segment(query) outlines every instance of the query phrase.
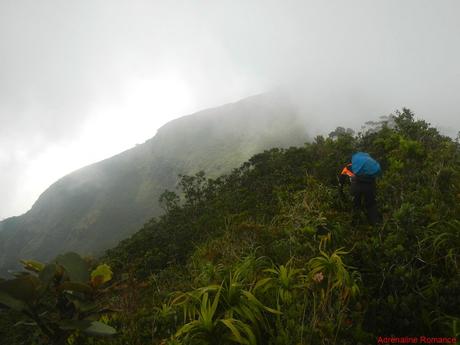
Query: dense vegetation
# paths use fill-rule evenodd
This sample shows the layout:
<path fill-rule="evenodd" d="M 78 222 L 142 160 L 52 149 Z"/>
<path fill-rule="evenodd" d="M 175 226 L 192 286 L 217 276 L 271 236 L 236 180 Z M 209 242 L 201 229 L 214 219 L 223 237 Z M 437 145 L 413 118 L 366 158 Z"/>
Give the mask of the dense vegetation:
<path fill-rule="evenodd" d="M 27 326 L 31 329 L 25 335 L 14 331 L 6 343 L 42 343 L 58 345 L 63 345 L 77 342 L 82 333 L 94 336 L 110 336 L 116 333 L 115 329 L 100 321 L 102 315 L 110 310 L 103 306 L 104 284 L 112 279 L 112 271 L 106 264 L 102 264 L 90 271 L 91 264 L 75 253 L 70 252 L 59 256 L 52 262 L 46 265 L 32 260 L 22 260 L 24 267 L 27 271 L 17 273 L 14 279 L 0 280 L 0 304 L 12 310 L 9 317 L 21 319 L 15 326 Z"/>
<path fill-rule="evenodd" d="M 104 300 L 115 312 L 104 314 L 104 321 L 118 330 L 118 335 L 108 339 L 78 338 L 82 344 L 375 344 L 379 336 L 411 336 L 460 337 L 460 143 L 442 135 L 424 121 L 416 120 L 410 110 L 404 109 L 354 136 L 352 132 L 339 128 L 326 138 L 320 136 L 304 146 L 270 150 L 254 156 L 247 162 L 227 175 L 210 180 L 203 173 L 180 177 L 181 194 L 167 191 L 159 198 L 166 214 L 149 222 L 137 233 L 106 253 L 102 259 L 115 273 L 114 282 Z M 382 223 L 374 227 L 368 225 L 364 216 L 352 225 L 350 200 L 341 198 L 337 189 L 337 173 L 357 150 L 368 152 L 380 162 L 384 173 L 377 183 L 379 208 L 383 216 Z M 17 317 L 9 312 L 0 326 L 6 332 L 1 342 L 11 344 L 18 331 L 10 328 Z M 22 343 L 33 344 L 29 338 Z M 25 324 L 16 329 L 26 330 Z"/>

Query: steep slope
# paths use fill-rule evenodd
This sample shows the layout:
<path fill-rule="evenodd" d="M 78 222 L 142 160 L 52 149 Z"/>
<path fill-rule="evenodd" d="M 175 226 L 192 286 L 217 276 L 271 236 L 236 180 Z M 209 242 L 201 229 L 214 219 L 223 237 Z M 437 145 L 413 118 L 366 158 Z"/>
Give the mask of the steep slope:
<path fill-rule="evenodd" d="M 220 175 L 237 166 L 255 153 L 271 147 L 282 147 L 301 144 L 307 140 L 306 129 L 295 108 L 283 97 L 272 94 L 266 94 L 248 98 L 238 102 L 200 112 L 172 121 L 161 128 L 153 138 L 144 143 L 113 157 L 71 173 L 55 183 L 44 192 L 30 210 L 22 216 L 10 218 L 0 222 L 0 273 L 17 266 L 17 260 L 24 257 L 47 260 L 61 252 L 72 250 L 85 254 L 95 254 L 115 244 L 135 231 L 148 219 L 163 212 L 157 200 L 164 189 L 175 189 L 178 174 L 192 174 L 202 169 L 211 177 Z"/>
<path fill-rule="evenodd" d="M 416 343 L 457 343 L 460 312 L 460 143 L 442 135 L 424 121 L 416 120 L 407 108 L 401 113 L 390 117 L 378 126 L 356 136 L 344 131 L 328 138 L 320 137 L 300 147 L 276 148 L 255 155 L 230 173 L 214 179 L 203 180 L 202 174 L 183 177 L 180 182 L 185 192 L 182 204 L 171 203 L 165 214 L 145 224 L 142 229 L 107 252 L 99 263 L 109 264 L 114 273 L 113 278 L 95 294 L 79 294 L 93 288 L 77 280 L 88 269 L 75 257 L 62 267 L 75 281 L 64 281 L 54 266 L 47 266 L 38 280 L 34 274 L 0 283 L 0 344 L 34 344 L 38 341 L 60 344 L 67 338 L 80 345 L 138 344 L 271 344 L 351 345 L 385 343 L 398 337 Z M 353 212 L 348 185 L 344 195 L 340 196 L 335 175 L 357 149 L 368 152 L 381 163 L 383 174 L 377 180 L 377 199 L 383 222 L 369 227 L 364 212 Z M 74 321 L 90 312 L 93 299 L 100 308 L 114 311 L 99 318 L 118 331 L 113 339 L 89 339 L 81 330 L 86 324 Z M 24 300 L 31 307 L 22 314 L 4 308 L 20 309 Z M 30 321 L 41 320 L 41 335 Z M 61 329 L 62 324 L 77 327 L 74 332 Z M 106 266 L 100 278 L 110 276 Z M 55 293 L 64 289 L 78 294 Z M 46 293 L 36 295 L 36 286 Z M 49 284 L 53 271 L 56 278 Z"/>
<path fill-rule="evenodd" d="M 121 330 L 119 340 L 132 344 L 165 344 L 173 334 L 175 344 L 204 344 L 199 340 L 230 337 L 231 329 L 219 325 L 232 322 L 248 345 L 251 331 L 256 344 L 374 344 L 386 334 L 432 337 L 457 337 L 460 308 L 460 144 L 440 134 L 423 121 L 415 120 L 411 112 L 406 109 L 397 116 L 389 118 L 384 126 L 356 136 L 342 132 L 334 138 L 319 138 L 301 147 L 274 149 L 255 155 L 232 173 L 204 183 L 197 179 L 186 179 L 188 194 L 184 203 L 171 207 L 164 216 L 147 224 L 138 232 L 107 252 L 103 260 L 111 266 L 119 277 L 135 276 L 123 281 L 124 290 L 117 293 L 130 301 L 111 324 Z M 357 150 L 367 151 L 381 163 L 383 174 L 377 180 L 377 200 L 383 219 L 379 225 L 369 226 L 364 212 L 353 212 L 348 185 L 342 198 L 337 188 L 336 174 Z M 203 326 L 203 312 L 213 303 L 211 328 Z M 154 323 L 156 327 L 141 333 L 139 326 Z M 267 307 L 281 311 L 276 317 Z"/>

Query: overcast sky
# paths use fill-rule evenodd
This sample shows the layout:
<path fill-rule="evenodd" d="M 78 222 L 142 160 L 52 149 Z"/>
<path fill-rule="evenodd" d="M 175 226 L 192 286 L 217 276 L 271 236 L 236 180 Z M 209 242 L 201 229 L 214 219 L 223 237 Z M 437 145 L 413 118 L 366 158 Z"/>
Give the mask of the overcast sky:
<path fill-rule="evenodd" d="M 293 1 L 285 0 L 135 1 L 0 0 L 0 219 L 26 212 L 39 195 L 54 181 L 73 170 L 125 150 L 153 136 L 157 128 L 174 118 L 208 107 L 215 106 L 283 85 L 308 84 L 306 99 L 316 98 L 316 110 L 320 113 L 325 99 L 328 106 L 359 103 L 369 111 L 369 117 L 355 120 L 364 121 L 406 106 L 445 131 L 454 135 L 460 128 L 460 0 Z M 338 122 L 344 114 L 336 114 Z"/>

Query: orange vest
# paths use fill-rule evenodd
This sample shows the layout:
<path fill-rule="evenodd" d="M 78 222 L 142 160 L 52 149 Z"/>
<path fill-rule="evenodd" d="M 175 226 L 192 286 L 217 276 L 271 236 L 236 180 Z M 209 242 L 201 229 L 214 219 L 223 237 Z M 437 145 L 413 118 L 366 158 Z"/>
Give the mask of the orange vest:
<path fill-rule="evenodd" d="M 355 175 L 351 170 L 351 163 L 349 164 L 343 168 L 342 173 L 341 171 L 341 175 L 346 175 L 350 177 L 350 178 L 355 176 Z"/>

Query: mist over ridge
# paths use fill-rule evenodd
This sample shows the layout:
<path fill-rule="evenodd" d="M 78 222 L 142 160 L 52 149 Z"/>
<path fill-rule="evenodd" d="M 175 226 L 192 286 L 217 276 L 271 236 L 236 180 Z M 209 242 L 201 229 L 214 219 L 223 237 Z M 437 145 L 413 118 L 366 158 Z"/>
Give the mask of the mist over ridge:
<path fill-rule="evenodd" d="M 87 254 L 95 255 L 136 231 L 149 219 L 163 212 L 157 198 L 166 189 L 175 190 L 179 174 L 193 174 L 203 169 L 209 177 L 216 177 L 236 167 L 254 154 L 272 147 L 286 147 L 292 145 L 300 145 L 309 140 L 308 129 L 297 110 L 287 99 L 280 95 L 264 94 L 251 97 L 237 102 L 206 110 L 174 120 L 161 128 L 153 138 L 122 153 L 78 170 L 61 178 L 42 193 L 31 209 L 23 215 L 6 219 L 0 222 L 0 271 L 16 267 L 19 258 L 25 257 L 43 260 L 48 260 L 60 252 L 72 250 Z"/>
<path fill-rule="evenodd" d="M 385 115 L 404 106 L 454 137 L 459 127 L 460 58 L 458 13 L 460 4 L 455 0 L 432 1 L 428 0 L 348 1 L 228 1 L 160 2 L 116 0 L 109 2 L 83 0 L 69 5 L 55 0 L 33 1 L 4 0 L 0 4 L 0 35 L 2 63 L 0 69 L 0 188 L 7 197 L 0 201 L 0 218 L 25 212 L 43 189 L 60 176 L 76 168 L 112 155 L 147 139 L 163 124 L 180 114 L 190 113 L 285 85 L 299 82 L 308 85 L 300 98 L 316 104 L 303 110 L 322 115 L 314 121 L 320 123 L 329 114 L 334 125 L 337 117 L 358 126 L 373 116 Z M 361 106 L 365 117 L 358 119 L 349 103 Z"/>

